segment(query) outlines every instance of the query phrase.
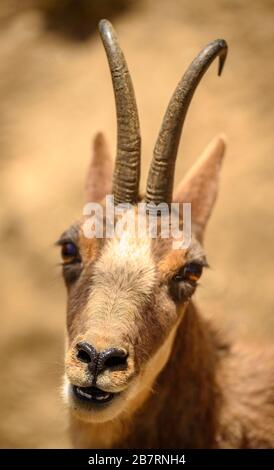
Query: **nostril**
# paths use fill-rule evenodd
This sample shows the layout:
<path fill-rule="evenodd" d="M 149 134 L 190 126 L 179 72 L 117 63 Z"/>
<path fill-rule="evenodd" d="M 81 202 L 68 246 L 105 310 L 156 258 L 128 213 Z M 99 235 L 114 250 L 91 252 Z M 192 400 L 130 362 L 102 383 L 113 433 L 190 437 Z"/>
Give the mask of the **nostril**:
<path fill-rule="evenodd" d="M 82 362 L 86 363 L 90 363 L 95 359 L 97 355 L 96 351 L 92 346 L 85 342 L 82 342 L 77 344 L 77 359 L 78 359 Z"/>
<path fill-rule="evenodd" d="M 119 370 L 123 370 L 127 368 L 127 363 L 128 353 L 124 350 L 115 348 L 111 348 L 111 349 L 104 351 L 100 354 L 99 363 L 98 362 L 99 369 L 104 370 L 104 369 Z"/>
<path fill-rule="evenodd" d="M 124 365 L 126 365 L 127 359 L 126 357 L 112 356 L 114 357 L 109 357 L 105 362 L 105 367 L 108 368 L 113 368 L 117 366 Z"/>
<path fill-rule="evenodd" d="M 85 350 L 81 349 L 79 351 L 78 349 L 77 357 L 80 361 L 86 363 L 90 363 L 91 361 L 91 359 L 89 355 Z"/>

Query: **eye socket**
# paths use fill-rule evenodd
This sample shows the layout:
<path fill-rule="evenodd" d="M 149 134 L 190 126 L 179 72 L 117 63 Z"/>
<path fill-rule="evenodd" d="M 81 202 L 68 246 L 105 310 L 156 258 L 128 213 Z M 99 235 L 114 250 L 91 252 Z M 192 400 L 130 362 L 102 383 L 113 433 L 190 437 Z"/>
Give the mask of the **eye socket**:
<path fill-rule="evenodd" d="M 64 262 L 65 263 L 70 263 L 79 261 L 80 259 L 77 246 L 72 242 L 65 242 L 62 246 L 61 251 L 61 255 Z"/>
<path fill-rule="evenodd" d="M 196 283 L 198 281 L 202 274 L 203 269 L 203 265 L 199 263 L 195 262 L 191 262 L 187 264 L 174 276 L 173 280 L 179 282 L 184 281 L 188 281 L 192 283 Z"/>

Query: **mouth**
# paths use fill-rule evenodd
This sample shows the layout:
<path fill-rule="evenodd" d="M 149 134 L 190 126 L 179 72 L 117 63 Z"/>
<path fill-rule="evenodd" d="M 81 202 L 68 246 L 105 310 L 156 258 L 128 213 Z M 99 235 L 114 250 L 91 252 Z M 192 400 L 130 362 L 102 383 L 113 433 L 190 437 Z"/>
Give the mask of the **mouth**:
<path fill-rule="evenodd" d="M 102 405 L 108 403 L 113 400 L 114 396 L 118 394 L 116 393 L 112 393 L 104 391 L 96 387 L 83 387 L 73 386 L 73 391 L 74 395 L 77 399 L 87 403 L 99 405 Z"/>

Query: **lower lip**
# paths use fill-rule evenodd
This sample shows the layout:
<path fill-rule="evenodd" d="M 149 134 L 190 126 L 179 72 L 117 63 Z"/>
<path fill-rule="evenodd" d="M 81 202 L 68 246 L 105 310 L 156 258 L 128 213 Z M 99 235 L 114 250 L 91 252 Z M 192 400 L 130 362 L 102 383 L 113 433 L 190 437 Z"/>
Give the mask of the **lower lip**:
<path fill-rule="evenodd" d="M 75 398 L 80 401 L 84 403 L 98 406 L 102 406 L 111 402 L 116 394 L 110 393 L 106 393 L 94 387 L 81 387 L 73 386 L 72 389 L 74 397 Z"/>

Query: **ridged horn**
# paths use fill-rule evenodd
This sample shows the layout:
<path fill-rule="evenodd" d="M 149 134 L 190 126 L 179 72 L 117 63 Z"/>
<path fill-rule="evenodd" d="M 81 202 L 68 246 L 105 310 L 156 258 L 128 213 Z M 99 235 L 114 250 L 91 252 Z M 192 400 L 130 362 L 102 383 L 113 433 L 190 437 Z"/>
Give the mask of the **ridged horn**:
<path fill-rule="evenodd" d="M 163 202 L 170 203 L 172 198 L 175 164 L 181 134 L 184 122 L 190 103 L 198 84 L 212 62 L 215 58 L 219 56 L 219 62 L 218 75 L 221 75 L 227 54 L 227 45 L 225 41 L 221 39 L 217 39 L 206 46 L 192 62 L 177 86 L 173 95 L 168 105 L 154 150 L 153 157 L 150 168 L 147 182 L 146 197 L 146 202 L 158 204 Z"/>
<path fill-rule="evenodd" d="M 138 198 L 140 173 L 140 163 L 141 143 L 139 121 L 137 108 L 133 86 L 123 53 L 118 43 L 116 34 L 110 22 L 102 19 L 99 23 L 99 29 L 101 37 L 107 56 L 115 95 L 117 122 L 117 150 L 112 189 L 115 204 L 124 203 L 135 203 Z"/>

